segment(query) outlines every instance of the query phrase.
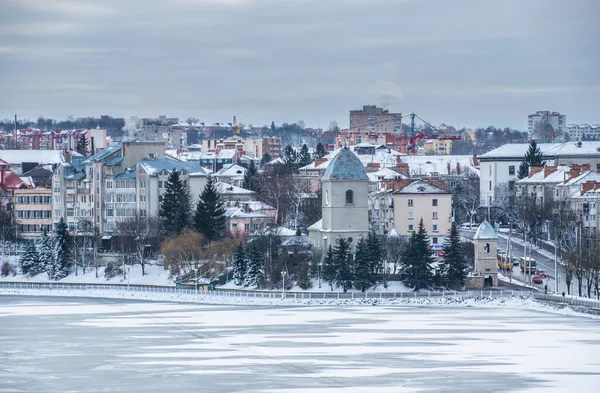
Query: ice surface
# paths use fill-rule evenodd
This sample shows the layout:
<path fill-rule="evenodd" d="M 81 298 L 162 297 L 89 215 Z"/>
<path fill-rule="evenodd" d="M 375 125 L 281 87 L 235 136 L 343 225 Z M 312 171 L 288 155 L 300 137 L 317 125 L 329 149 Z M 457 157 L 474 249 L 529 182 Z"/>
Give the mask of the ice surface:
<path fill-rule="evenodd" d="M 128 300 L 40 298 L 32 297 L 2 296 L 0 311 L 0 356 L 4 357 L 0 371 L 0 391 L 71 392 L 165 392 L 169 391 L 334 393 L 343 392 L 538 392 L 596 392 L 600 379 L 597 355 L 600 349 L 600 331 L 597 320 L 513 308 L 489 307 L 407 307 L 403 306 L 351 307 L 230 306 L 140 302 Z"/>

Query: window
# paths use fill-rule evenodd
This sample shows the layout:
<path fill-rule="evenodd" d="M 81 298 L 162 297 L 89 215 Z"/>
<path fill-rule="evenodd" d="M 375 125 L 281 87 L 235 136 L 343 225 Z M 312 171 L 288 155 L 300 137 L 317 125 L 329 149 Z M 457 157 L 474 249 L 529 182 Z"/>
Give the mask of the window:
<path fill-rule="evenodd" d="M 489 168 L 489 172 L 488 170 L 489 173 L 489 176 L 493 175 L 492 174 L 492 169 L 491 165 L 487 168 Z"/>
<path fill-rule="evenodd" d="M 163 187 L 163 181 L 159 181 L 158 184 L 159 184 L 158 187 L 160 189 L 164 188 Z"/>
<path fill-rule="evenodd" d="M 328 190 L 326 190 L 325 193 L 325 205 L 329 205 L 328 194 Z"/>
<path fill-rule="evenodd" d="M 111 217 L 114 216 L 114 209 L 106 209 L 106 215 L 107 217 Z"/>
<path fill-rule="evenodd" d="M 509 175 L 515 175 L 515 167 L 516 166 L 513 165 L 509 166 Z"/>
<path fill-rule="evenodd" d="M 433 227 L 433 232 L 438 232 L 438 225 L 434 224 Z"/>
<path fill-rule="evenodd" d="M 410 207 L 414 206 L 413 201 L 413 199 L 408 199 L 408 206 Z"/>
<path fill-rule="evenodd" d="M 438 199 L 433 199 L 432 202 L 432 206 L 438 206 Z"/>
<path fill-rule="evenodd" d="M 413 216 L 413 212 L 408 212 L 408 219 L 412 219 L 414 218 Z"/>
<path fill-rule="evenodd" d="M 246 231 L 249 231 L 250 229 L 250 224 L 248 223 L 247 222 L 244 226 Z"/>
<path fill-rule="evenodd" d="M 592 222 L 596 222 L 596 215 L 590 215 L 590 221 Z"/>
<path fill-rule="evenodd" d="M 232 223 L 232 228 L 235 229 L 239 226 L 238 225 L 237 223 Z"/>
<path fill-rule="evenodd" d="M 106 188 L 111 189 L 113 188 L 113 182 L 111 181 L 107 181 L 106 184 Z"/>
<path fill-rule="evenodd" d="M 432 240 L 432 244 L 438 244 L 438 239 L 437 237 L 433 237 Z"/>
<path fill-rule="evenodd" d="M 345 194 L 345 198 L 346 204 L 353 204 L 353 191 L 351 190 L 347 190 Z"/>
<path fill-rule="evenodd" d="M 409 225 L 408 226 L 408 231 L 413 231 L 413 225 L 411 224 Z"/>
<path fill-rule="evenodd" d="M 438 215 L 437 212 L 433 212 L 432 214 L 432 218 L 434 219 L 438 219 Z"/>
<path fill-rule="evenodd" d="M 489 181 L 489 191 L 492 191 L 492 181 Z"/>

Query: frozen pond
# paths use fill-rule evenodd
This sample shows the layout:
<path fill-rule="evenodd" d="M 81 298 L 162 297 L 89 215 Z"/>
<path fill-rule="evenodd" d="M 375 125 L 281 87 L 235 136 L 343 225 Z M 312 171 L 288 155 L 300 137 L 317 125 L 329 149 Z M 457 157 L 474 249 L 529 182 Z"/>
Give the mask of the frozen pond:
<path fill-rule="evenodd" d="M 292 392 L 296 393 L 341 392 L 389 393 L 396 392 L 597 392 L 600 385 L 600 324 L 598 320 L 503 308 L 479 307 L 304 307 L 214 306 L 101 299 L 77 299 L 0 296 L 0 392 Z"/>

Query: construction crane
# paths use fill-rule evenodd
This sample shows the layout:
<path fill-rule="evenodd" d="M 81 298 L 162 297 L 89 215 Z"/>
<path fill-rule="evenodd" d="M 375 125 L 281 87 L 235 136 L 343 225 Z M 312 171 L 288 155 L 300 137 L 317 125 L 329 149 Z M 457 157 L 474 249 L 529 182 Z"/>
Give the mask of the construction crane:
<path fill-rule="evenodd" d="M 245 124 L 239 123 L 239 125 L 236 121 L 236 116 L 233 116 L 233 121 L 232 123 L 228 123 L 232 128 L 234 136 L 235 135 L 239 135 L 241 132 L 241 131 L 245 126 Z"/>

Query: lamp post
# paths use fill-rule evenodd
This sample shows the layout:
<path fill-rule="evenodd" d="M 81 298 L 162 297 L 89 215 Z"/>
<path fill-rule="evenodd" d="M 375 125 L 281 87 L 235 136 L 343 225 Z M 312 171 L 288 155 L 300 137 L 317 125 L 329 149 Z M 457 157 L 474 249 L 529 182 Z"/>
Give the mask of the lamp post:
<path fill-rule="evenodd" d="M 198 279 L 197 277 L 198 269 L 197 266 L 194 270 L 195 274 L 195 293 L 197 296 L 198 288 Z"/>
<path fill-rule="evenodd" d="M 322 261 L 319 261 L 319 265 L 318 263 L 319 268 L 318 279 L 319 279 L 318 283 L 318 287 L 321 288 L 321 283 Z"/>
<path fill-rule="evenodd" d="M 282 299 L 286 298 L 285 297 L 285 277 L 286 273 L 285 271 L 281 271 L 282 279 L 283 283 L 282 284 Z"/>
<path fill-rule="evenodd" d="M 128 266 L 127 269 L 127 290 L 129 290 L 130 282 L 130 272 L 131 266 Z"/>

